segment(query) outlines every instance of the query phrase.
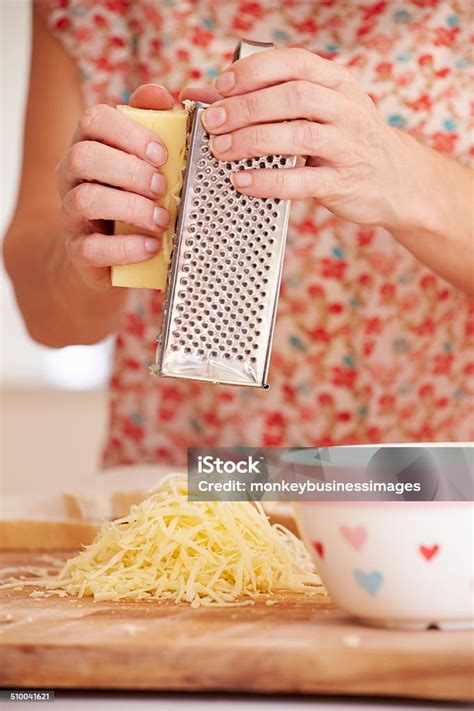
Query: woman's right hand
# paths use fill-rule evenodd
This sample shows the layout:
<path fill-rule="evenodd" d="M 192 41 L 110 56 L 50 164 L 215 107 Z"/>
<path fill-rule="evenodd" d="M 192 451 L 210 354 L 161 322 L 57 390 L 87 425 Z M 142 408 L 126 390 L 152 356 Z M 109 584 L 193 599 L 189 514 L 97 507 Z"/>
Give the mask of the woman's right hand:
<path fill-rule="evenodd" d="M 95 287 L 110 287 L 110 266 L 141 262 L 155 255 L 160 247 L 160 236 L 169 223 L 170 218 L 167 210 L 154 203 L 166 190 L 165 180 L 159 169 L 167 159 L 167 149 L 157 136 L 110 106 L 98 104 L 87 108 L 84 112 L 73 137 L 72 144 L 56 168 L 56 180 L 62 203 L 62 217 L 64 225 L 66 253 L 76 271 L 86 284 Z M 140 108 L 163 110 L 173 108 L 173 97 L 163 88 L 157 85 L 145 85 L 138 88 L 130 97 L 130 105 Z M 113 235 L 113 221 L 120 221 L 144 230 L 150 234 L 136 233 Z"/>

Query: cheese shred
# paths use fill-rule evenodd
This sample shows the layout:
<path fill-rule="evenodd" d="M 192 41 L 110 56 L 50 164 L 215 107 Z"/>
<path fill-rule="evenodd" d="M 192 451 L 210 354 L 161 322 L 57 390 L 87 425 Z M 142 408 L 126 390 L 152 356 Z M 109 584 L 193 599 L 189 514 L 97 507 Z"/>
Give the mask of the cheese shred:
<path fill-rule="evenodd" d="M 277 593 L 293 593 L 314 594 L 325 592 L 302 542 L 282 525 L 271 525 L 260 503 L 238 502 L 196 502 L 187 499 L 187 479 L 185 475 L 172 474 L 164 479 L 145 501 L 133 506 L 127 516 L 104 524 L 92 544 L 66 562 L 57 576 L 35 581 L 57 594 L 61 590 L 78 597 L 91 596 L 97 601 L 146 600 L 154 599 L 189 603 L 192 607 L 252 604 L 252 600 Z"/>

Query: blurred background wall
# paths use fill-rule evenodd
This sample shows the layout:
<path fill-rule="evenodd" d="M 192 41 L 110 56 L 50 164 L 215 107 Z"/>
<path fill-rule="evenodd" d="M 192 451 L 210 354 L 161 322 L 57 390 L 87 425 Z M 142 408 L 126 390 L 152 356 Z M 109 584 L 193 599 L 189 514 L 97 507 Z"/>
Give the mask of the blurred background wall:
<path fill-rule="evenodd" d="M 1 380 L 0 441 L 0 480 L 2 493 L 25 493 L 32 488 L 56 488 L 63 481 L 74 482 L 90 474 L 96 469 L 105 420 L 105 385 L 108 375 L 111 343 L 90 347 L 74 347 L 56 350 L 40 347 L 28 337 L 19 314 L 12 289 L 2 264 L 0 268 L 1 299 L 0 306 L 0 376 Z M 1 43 L 1 102 L 0 106 L 1 160 L 0 226 L 2 237 L 9 223 L 16 199 L 22 148 L 23 117 L 27 91 L 31 40 L 30 31 L 30 0 L 0 0 Z"/>

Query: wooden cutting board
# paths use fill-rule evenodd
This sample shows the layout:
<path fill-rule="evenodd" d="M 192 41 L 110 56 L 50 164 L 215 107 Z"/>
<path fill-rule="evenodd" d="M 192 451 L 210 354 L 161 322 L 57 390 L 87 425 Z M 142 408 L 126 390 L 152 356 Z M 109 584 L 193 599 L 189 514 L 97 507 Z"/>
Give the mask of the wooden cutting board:
<path fill-rule="evenodd" d="M 30 598 L 31 586 L 20 591 L 0 590 L 0 683 L 3 687 L 176 690 L 305 693 L 403 696 L 452 700 L 469 700 L 473 699 L 472 638 L 470 631 L 442 632 L 435 630 L 420 632 L 391 631 L 360 626 L 334 607 L 328 598 L 279 598 L 277 604 L 269 606 L 263 601 L 253 606 L 228 609 L 192 609 L 186 605 L 140 602 L 118 603 L 94 603 L 91 599 L 63 598 Z M 40 552 L 0 552 L 0 566 L 6 575 L 18 574 L 18 565 L 45 565 Z M 71 551 L 56 555 L 66 558 Z"/>

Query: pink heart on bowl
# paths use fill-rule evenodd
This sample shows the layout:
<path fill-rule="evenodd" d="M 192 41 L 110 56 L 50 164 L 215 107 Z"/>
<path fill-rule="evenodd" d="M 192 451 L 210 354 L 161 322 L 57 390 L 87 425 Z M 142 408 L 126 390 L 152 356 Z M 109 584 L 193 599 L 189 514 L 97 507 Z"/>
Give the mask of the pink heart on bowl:
<path fill-rule="evenodd" d="M 324 547 L 321 541 L 313 541 L 313 546 L 316 552 L 321 559 L 325 558 L 324 557 Z"/>
<path fill-rule="evenodd" d="M 351 528 L 351 527 L 345 525 L 341 525 L 339 530 L 343 538 L 356 550 L 360 550 L 364 544 L 366 540 L 368 532 L 364 526 L 360 525 Z"/>
<path fill-rule="evenodd" d="M 431 546 L 427 546 L 421 545 L 419 547 L 419 551 L 426 561 L 430 561 L 438 552 L 440 547 L 438 544 L 435 544 Z"/>

